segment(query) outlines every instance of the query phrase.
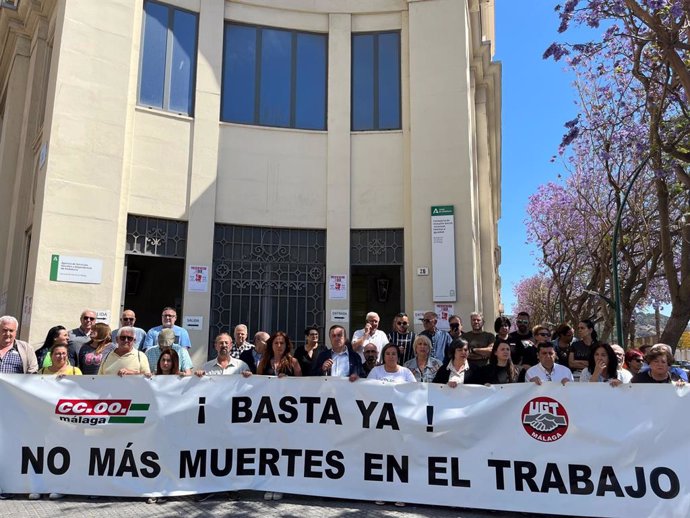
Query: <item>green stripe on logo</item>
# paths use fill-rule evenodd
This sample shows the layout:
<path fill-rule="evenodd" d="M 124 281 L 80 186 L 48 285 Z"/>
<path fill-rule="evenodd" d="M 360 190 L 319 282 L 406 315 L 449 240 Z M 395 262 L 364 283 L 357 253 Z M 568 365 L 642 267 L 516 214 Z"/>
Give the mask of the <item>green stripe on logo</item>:
<path fill-rule="evenodd" d="M 119 423 L 136 424 L 140 424 L 145 422 L 146 417 L 134 417 L 118 416 L 114 416 L 109 418 L 109 423 Z"/>
<path fill-rule="evenodd" d="M 150 406 L 149 404 L 137 404 L 133 403 L 132 405 L 131 403 L 129 410 L 136 411 L 148 410 Z"/>
<path fill-rule="evenodd" d="M 55 254 L 53 254 L 51 258 L 51 262 L 50 275 L 49 279 L 52 281 L 57 281 L 57 277 L 59 264 L 59 255 Z"/>

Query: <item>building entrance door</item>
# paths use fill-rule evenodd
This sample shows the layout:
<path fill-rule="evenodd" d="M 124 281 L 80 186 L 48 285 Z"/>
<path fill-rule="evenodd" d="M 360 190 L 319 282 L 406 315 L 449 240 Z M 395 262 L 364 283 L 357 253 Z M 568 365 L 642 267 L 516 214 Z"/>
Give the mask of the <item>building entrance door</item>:
<path fill-rule="evenodd" d="M 126 257 L 126 278 L 124 300 L 124 307 L 135 311 L 137 318 L 136 326 L 147 330 L 161 323 L 161 313 L 163 308 L 167 306 L 175 307 L 178 316 L 177 325 L 182 325 L 182 310 L 184 283 L 184 260 L 180 259 L 130 255 Z"/>
<path fill-rule="evenodd" d="M 371 311 L 378 313 L 380 318 L 379 328 L 387 334 L 391 331 L 392 321 L 395 315 L 403 309 L 402 290 L 402 266 L 353 266 L 351 277 L 352 282 L 351 291 L 351 304 L 350 317 L 351 333 L 358 329 L 362 329 L 366 322 L 366 314 Z"/>

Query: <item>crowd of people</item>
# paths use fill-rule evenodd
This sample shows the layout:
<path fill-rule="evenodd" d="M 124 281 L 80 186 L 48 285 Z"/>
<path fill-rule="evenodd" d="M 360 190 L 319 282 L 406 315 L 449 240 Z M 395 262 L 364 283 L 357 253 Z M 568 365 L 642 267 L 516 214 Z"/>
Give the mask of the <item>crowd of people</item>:
<path fill-rule="evenodd" d="M 304 344 L 297 347 L 285 332 L 257 331 L 249 343 L 246 324 L 235 325 L 233 333 L 221 332 L 214 340 L 215 357 L 195 369 L 189 351 L 191 341 L 186 330 L 176 325 L 177 314 L 175 308 L 165 307 L 161 315 L 161 323 L 147 332 L 136 326 L 136 315 L 130 308 L 122 312 L 119 328 L 113 330 L 106 323 L 97 323 L 95 311 L 83 310 L 79 327 L 69 330 L 59 325 L 48 330 L 44 343 L 36 350 L 16 337 L 18 321 L 12 316 L 0 316 L 0 372 L 64 376 L 81 375 L 145 375 L 212 376 L 216 375 L 323 376 L 345 377 L 352 381 L 364 378 L 391 383 L 429 382 L 447 384 L 451 389 L 463 384 L 486 385 L 522 382 L 603 382 L 615 387 L 624 383 L 687 383 L 687 373 L 675 366 L 670 346 L 663 344 L 625 350 L 620 346 L 599 341 L 591 320 L 581 320 L 575 328 L 565 323 L 550 329 L 545 325 L 531 326 L 529 313 L 519 312 L 514 325 L 503 315 L 494 321 L 494 333 L 485 330 L 482 313 L 471 313 L 469 330 L 464 330 L 461 317 L 455 314 L 448 319 L 449 331 L 438 329 L 438 314 L 426 311 L 421 321 L 424 330 L 416 335 L 406 312 L 395 315 L 390 332 L 381 331 L 379 314 L 367 313 L 364 327 L 355 331 L 349 341 L 344 327 L 337 324 L 328 329 L 328 345 L 321 343 L 319 327 L 311 326 L 304 330 Z M 271 491 L 264 494 L 266 500 L 281 500 L 283 493 Z M 63 494 L 51 493 L 49 499 L 61 499 Z M 31 493 L 29 499 L 41 499 L 41 494 Z M 151 503 L 162 500 L 150 497 Z M 210 495 L 199 495 L 201 501 Z"/>

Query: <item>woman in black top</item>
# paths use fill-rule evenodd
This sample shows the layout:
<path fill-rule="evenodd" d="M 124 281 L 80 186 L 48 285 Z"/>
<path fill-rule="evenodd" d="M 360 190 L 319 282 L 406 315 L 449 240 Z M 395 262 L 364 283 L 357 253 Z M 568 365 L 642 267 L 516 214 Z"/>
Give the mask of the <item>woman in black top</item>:
<path fill-rule="evenodd" d="M 657 346 L 653 346 L 647 353 L 645 357 L 646 362 L 649 366 L 648 370 L 639 373 L 632 377 L 631 383 L 671 383 L 675 382 L 679 384 L 684 384 L 684 382 L 676 376 L 671 373 L 671 366 L 674 360 L 673 355 L 667 349 Z"/>
<path fill-rule="evenodd" d="M 478 384 L 504 384 L 517 382 L 518 377 L 517 370 L 512 362 L 510 345 L 504 341 L 495 343 L 492 349 L 488 364 L 480 368 L 476 375 L 475 382 Z"/>
<path fill-rule="evenodd" d="M 302 376 L 302 371 L 298 361 L 292 355 L 292 344 L 287 334 L 281 331 L 275 333 L 269 338 L 266 351 L 263 356 L 257 368 L 257 374 L 262 375 L 272 375 L 280 377 L 289 376 Z"/>

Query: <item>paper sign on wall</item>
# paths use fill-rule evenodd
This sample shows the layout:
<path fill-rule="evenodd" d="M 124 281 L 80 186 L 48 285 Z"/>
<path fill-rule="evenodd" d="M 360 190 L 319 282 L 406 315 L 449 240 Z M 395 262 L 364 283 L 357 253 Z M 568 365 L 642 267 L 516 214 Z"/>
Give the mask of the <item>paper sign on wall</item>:
<path fill-rule="evenodd" d="M 208 266 L 202 265 L 190 265 L 188 268 L 188 291 L 193 292 L 208 292 Z"/>
<path fill-rule="evenodd" d="M 343 274 L 334 274 L 329 276 L 329 300 L 343 300 L 347 299 L 347 275 Z"/>
<path fill-rule="evenodd" d="M 448 331 L 450 327 L 448 320 L 454 314 L 454 304 L 437 303 L 435 306 L 435 313 L 438 315 L 437 328 Z"/>

